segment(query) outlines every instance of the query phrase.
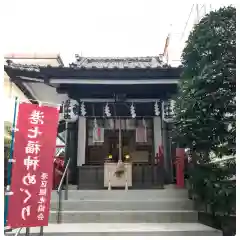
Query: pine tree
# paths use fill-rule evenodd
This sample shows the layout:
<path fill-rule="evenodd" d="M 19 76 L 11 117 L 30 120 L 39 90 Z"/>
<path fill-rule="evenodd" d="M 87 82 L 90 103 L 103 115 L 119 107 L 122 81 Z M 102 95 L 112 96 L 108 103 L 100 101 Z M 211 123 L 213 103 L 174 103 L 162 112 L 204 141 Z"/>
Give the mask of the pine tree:
<path fill-rule="evenodd" d="M 231 6 L 220 9 L 207 15 L 195 26 L 188 39 L 182 55 L 183 72 L 176 104 L 176 131 L 177 141 L 183 146 L 189 147 L 200 153 L 204 153 L 205 158 L 212 151 L 218 156 L 235 154 L 236 136 L 236 9 Z"/>

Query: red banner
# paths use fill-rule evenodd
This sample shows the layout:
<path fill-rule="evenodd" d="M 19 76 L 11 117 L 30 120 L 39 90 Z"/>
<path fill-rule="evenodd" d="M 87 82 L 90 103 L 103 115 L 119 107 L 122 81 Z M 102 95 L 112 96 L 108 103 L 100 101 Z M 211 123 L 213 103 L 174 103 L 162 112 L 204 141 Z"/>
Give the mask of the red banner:
<path fill-rule="evenodd" d="M 11 186 L 11 190 L 14 194 L 9 197 L 8 226 L 13 228 L 24 227 L 47 226 L 48 224 L 53 172 L 53 164 L 55 152 L 58 120 L 58 109 L 53 107 L 34 105 L 36 104 L 21 103 L 19 107 L 17 124 L 15 136 L 14 151 L 14 160 L 12 172 Z"/>

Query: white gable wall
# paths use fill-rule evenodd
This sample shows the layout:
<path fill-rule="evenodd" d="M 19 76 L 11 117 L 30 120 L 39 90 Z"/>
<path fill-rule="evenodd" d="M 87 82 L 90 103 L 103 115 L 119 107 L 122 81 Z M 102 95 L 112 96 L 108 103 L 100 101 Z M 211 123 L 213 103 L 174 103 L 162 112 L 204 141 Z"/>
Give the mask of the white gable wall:
<path fill-rule="evenodd" d="M 12 123 L 14 110 L 15 97 L 17 97 L 21 100 L 28 101 L 28 99 L 23 93 L 15 84 L 11 82 L 7 74 L 4 72 L 4 101 L 6 104 L 4 115 L 4 120 Z M 11 60 L 15 63 L 26 64 L 35 64 L 45 66 L 43 65 L 59 66 L 61 62 L 59 62 L 59 56 L 56 54 L 39 54 L 33 53 L 35 54 L 9 54 L 5 55 L 5 60 Z M 23 83 L 26 87 L 32 94 L 36 99 L 43 102 L 47 102 L 55 104 L 61 104 L 61 102 L 67 98 L 67 95 L 61 95 L 57 93 L 55 88 L 44 84 L 45 83 Z M 59 139 L 57 139 L 57 144 L 62 146 L 63 142 Z"/>

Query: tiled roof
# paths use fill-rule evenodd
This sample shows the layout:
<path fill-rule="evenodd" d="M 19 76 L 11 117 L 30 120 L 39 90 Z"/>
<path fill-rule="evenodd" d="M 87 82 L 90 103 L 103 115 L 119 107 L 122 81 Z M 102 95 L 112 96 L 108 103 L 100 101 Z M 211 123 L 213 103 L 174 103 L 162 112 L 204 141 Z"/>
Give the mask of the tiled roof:
<path fill-rule="evenodd" d="M 95 68 L 100 69 L 146 69 L 151 68 L 149 69 L 164 68 L 168 68 L 169 66 L 162 62 L 161 56 L 145 57 L 128 57 L 124 58 L 116 57 L 108 58 L 110 57 L 99 57 L 95 58 L 91 57 L 81 57 L 78 55 L 76 55 L 76 62 L 70 64 L 70 67 L 77 68 L 91 69 Z"/>
<path fill-rule="evenodd" d="M 163 62 L 161 56 L 139 57 L 110 57 L 112 58 L 106 57 L 81 57 L 78 55 L 76 55 L 76 62 L 69 64 L 69 68 L 80 69 L 155 69 L 172 68 Z M 25 64 L 15 63 L 11 60 L 7 60 L 6 63 L 9 68 L 22 70 L 39 72 L 40 68 L 49 67 L 53 67 L 48 64 L 44 65 L 44 64 L 40 65 L 34 64 Z M 64 68 L 64 66 L 59 65 L 58 68 Z"/>
<path fill-rule="evenodd" d="M 23 70 L 31 72 L 31 71 L 40 72 L 40 67 L 39 65 L 31 64 L 23 64 L 15 63 L 11 60 L 7 60 L 5 61 L 7 65 L 8 66 L 12 68 L 12 69 L 16 69 Z"/>

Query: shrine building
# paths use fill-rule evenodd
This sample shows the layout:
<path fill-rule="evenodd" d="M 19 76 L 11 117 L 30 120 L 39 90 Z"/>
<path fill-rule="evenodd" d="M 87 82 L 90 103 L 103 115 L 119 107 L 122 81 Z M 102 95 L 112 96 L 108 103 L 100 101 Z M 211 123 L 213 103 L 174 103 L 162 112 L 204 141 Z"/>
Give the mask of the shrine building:
<path fill-rule="evenodd" d="M 127 183 L 132 189 L 147 188 L 157 188 L 162 181 L 166 184 L 172 183 L 174 178 L 173 154 L 174 150 L 171 138 L 172 119 L 171 104 L 171 98 L 177 91 L 177 87 L 182 69 L 165 65 L 160 56 L 128 58 L 89 58 L 76 55 L 76 61 L 68 66 L 46 66 L 17 64 L 11 61 L 5 66 L 5 71 L 13 82 L 22 82 L 41 83 L 54 87 L 59 95 L 67 93 L 69 100 L 64 103 L 62 118 L 59 122 L 59 132 L 64 131 L 67 125 L 67 138 L 66 159 L 70 158 L 70 181 L 72 185 L 77 185 L 79 189 L 102 189 L 110 184 L 114 187 L 124 187 Z M 119 161 L 123 162 L 125 167 L 123 180 L 113 175 Z M 158 166 L 155 162 L 161 160 L 162 155 L 162 167 L 164 171 L 158 172 Z M 159 174 L 163 175 L 160 180 Z"/>

